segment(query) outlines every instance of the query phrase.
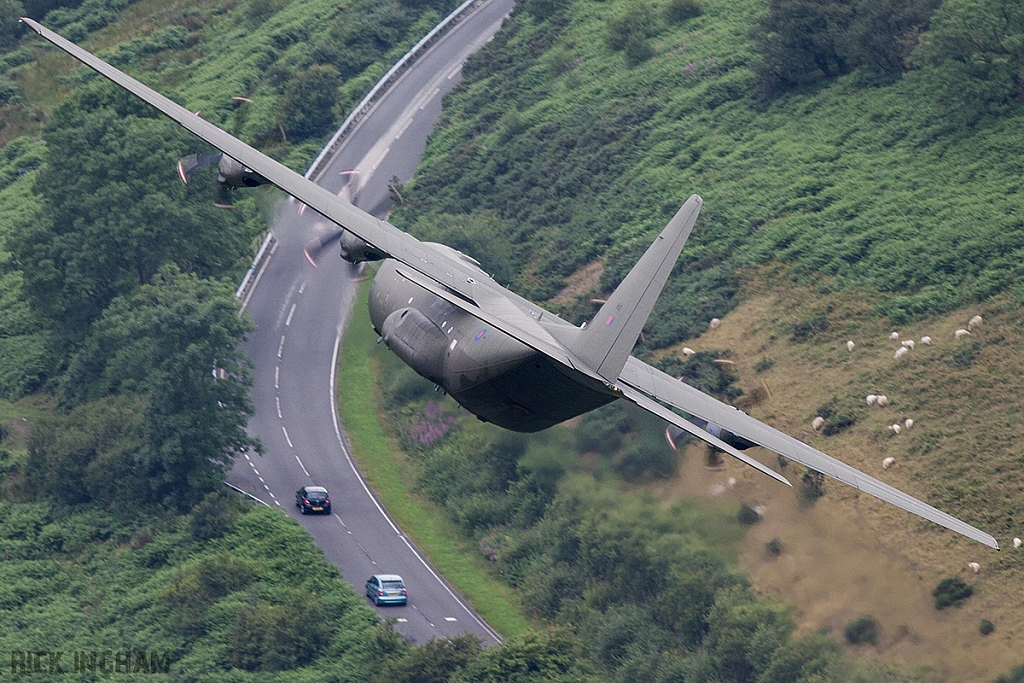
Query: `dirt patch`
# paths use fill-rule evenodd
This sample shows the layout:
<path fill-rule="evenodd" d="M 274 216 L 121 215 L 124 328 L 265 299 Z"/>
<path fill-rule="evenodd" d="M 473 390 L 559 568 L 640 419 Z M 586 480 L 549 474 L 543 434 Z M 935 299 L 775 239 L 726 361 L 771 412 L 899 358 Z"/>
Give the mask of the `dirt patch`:
<path fill-rule="evenodd" d="M 594 261 L 575 272 L 566 278 L 566 287 L 551 299 L 551 303 L 562 304 L 569 303 L 577 297 L 592 291 L 597 291 L 603 271 L 603 264 L 599 261 Z"/>

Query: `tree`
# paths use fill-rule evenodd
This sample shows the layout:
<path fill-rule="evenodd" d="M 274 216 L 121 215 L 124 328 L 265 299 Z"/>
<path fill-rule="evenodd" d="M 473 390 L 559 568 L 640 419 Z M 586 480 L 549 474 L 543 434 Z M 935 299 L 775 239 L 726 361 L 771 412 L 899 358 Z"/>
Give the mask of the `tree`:
<path fill-rule="evenodd" d="M 997 113 L 1010 105 L 1024 102 L 1024 4 L 1017 2 L 1006 3 L 999 0 L 948 0 L 935 12 L 930 31 L 922 36 L 920 43 L 911 55 L 911 62 L 921 68 L 923 78 L 935 91 L 949 112 L 968 123 L 987 113 Z"/>
<path fill-rule="evenodd" d="M 25 9 L 19 0 L 0 0 L 0 50 L 6 50 L 15 46 L 19 40 L 21 29 L 19 22 L 19 18 L 25 15 Z"/>
<path fill-rule="evenodd" d="M 896 75 L 907 71 L 909 67 L 907 60 L 918 43 L 919 35 L 928 28 L 930 19 L 941 0 L 858 0 L 849 33 L 845 40 L 845 50 L 852 61 L 884 74 Z"/>
<path fill-rule="evenodd" d="M 160 270 L 152 283 L 127 296 L 115 299 L 71 362 L 63 388 L 64 401 L 74 403 L 103 396 L 138 393 L 145 397 L 146 444 L 139 454 L 139 463 L 155 498 L 185 511 L 208 493 L 220 488 L 222 478 L 235 453 L 258 446 L 258 441 L 246 433 L 245 426 L 254 411 L 248 391 L 252 385 L 251 364 L 238 347 L 252 327 L 251 321 L 238 315 L 232 287 L 227 283 L 202 280 L 169 264 Z"/>
<path fill-rule="evenodd" d="M 828 0 L 824 2 L 813 0 L 770 0 L 768 13 L 754 29 L 753 35 L 762 59 L 756 67 L 759 78 L 761 98 L 770 99 L 782 91 L 813 80 L 817 76 L 831 79 L 848 72 L 851 66 L 842 48 L 842 39 L 846 34 L 854 11 L 849 0 Z"/>
<path fill-rule="evenodd" d="M 76 100 L 59 107 L 45 133 L 49 158 L 37 177 L 36 190 L 46 204 L 42 215 L 11 239 L 9 247 L 25 279 L 25 291 L 34 310 L 46 317 L 63 344 L 79 342 L 112 299 L 149 282 L 164 263 L 175 263 L 182 271 L 218 277 L 240 266 L 258 226 L 247 223 L 245 211 L 223 212 L 213 206 L 215 182 L 195 182 L 183 187 L 174 171 L 178 159 L 194 147 L 194 143 L 170 123 L 154 118 L 149 108 L 135 103 L 103 84 L 90 87 Z"/>
<path fill-rule="evenodd" d="M 337 100 L 337 92 L 341 83 L 338 71 L 332 66 L 318 64 L 298 73 L 286 87 L 283 106 L 285 119 L 284 124 L 286 129 L 294 139 L 299 140 L 321 136 L 328 132 L 334 124 L 333 108 Z"/>

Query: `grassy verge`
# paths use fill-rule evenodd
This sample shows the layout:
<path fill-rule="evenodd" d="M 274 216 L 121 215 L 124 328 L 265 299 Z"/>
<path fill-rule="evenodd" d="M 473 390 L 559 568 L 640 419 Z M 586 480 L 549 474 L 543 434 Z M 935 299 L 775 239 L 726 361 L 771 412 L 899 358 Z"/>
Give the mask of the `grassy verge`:
<path fill-rule="evenodd" d="M 488 574 L 485 564 L 474 546 L 463 539 L 437 508 L 413 493 L 402 475 L 405 464 L 404 455 L 389 442 L 378 419 L 376 391 L 376 365 L 371 353 L 376 337 L 371 327 L 367 307 L 357 302 L 346 332 L 340 358 L 343 380 L 338 383 L 339 409 L 356 458 L 364 475 L 395 520 L 433 564 L 467 599 L 482 617 L 505 637 L 517 635 L 530 626 L 509 589 Z M 365 301 L 365 286 L 358 301 Z"/>

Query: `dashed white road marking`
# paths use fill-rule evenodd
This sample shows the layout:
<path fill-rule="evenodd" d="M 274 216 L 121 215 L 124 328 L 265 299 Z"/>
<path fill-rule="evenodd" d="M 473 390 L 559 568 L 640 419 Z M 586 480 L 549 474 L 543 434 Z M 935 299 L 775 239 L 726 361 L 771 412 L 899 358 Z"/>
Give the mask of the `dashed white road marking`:
<path fill-rule="evenodd" d="M 269 486 L 267 486 L 264 482 L 264 487 L 268 492 L 270 491 Z"/>
<path fill-rule="evenodd" d="M 282 425 L 282 430 L 286 439 L 287 442 L 290 447 L 294 448 L 294 447 L 291 441 L 287 432 L 286 428 Z"/>
<path fill-rule="evenodd" d="M 372 171 L 376 171 L 376 170 L 390 151 L 390 148 L 386 148 L 384 151 L 372 166 Z"/>
<path fill-rule="evenodd" d="M 394 140 L 400 139 L 401 137 L 415 120 L 411 116 L 395 136 Z"/>
<path fill-rule="evenodd" d="M 247 461 L 249 461 L 251 464 L 251 459 L 247 453 L 245 453 L 243 454 Z"/>
<path fill-rule="evenodd" d="M 296 453 L 295 457 L 303 471 L 306 475 L 308 477 L 310 476 L 308 472 L 299 458 L 297 454 Z"/>
<path fill-rule="evenodd" d="M 260 474 L 258 470 L 254 467 L 253 468 L 253 469 L 256 475 L 259 476 L 260 476 Z"/>
<path fill-rule="evenodd" d="M 279 419 L 283 419 L 283 418 L 280 401 L 280 397 L 275 397 L 276 403 L 277 412 Z"/>
<path fill-rule="evenodd" d="M 290 310 L 285 323 L 285 326 L 290 326 L 291 321 L 297 306 L 297 304 L 293 303 Z"/>
<path fill-rule="evenodd" d="M 448 80 L 450 80 L 457 74 L 458 74 L 462 67 L 460 66 L 456 67 L 447 77 Z"/>
<path fill-rule="evenodd" d="M 457 620 L 457 618 L 453 617 L 445 617 L 445 621 L 448 622 L 456 622 Z"/>
<path fill-rule="evenodd" d="M 396 623 L 407 623 L 408 621 L 408 619 L 404 618 L 396 618 Z"/>
<path fill-rule="evenodd" d="M 280 366 L 276 366 L 278 367 L 275 367 L 275 389 L 279 389 L 279 382 Z"/>
<path fill-rule="evenodd" d="M 298 291 L 299 295 L 303 294 L 306 284 L 307 283 L 303 282 Z"/>
<path fill-rule="evenodd" d="M 277 353 L 277 357 L 280 358 L 282 357 L 283 347 L 285 341 L 285 337 L 283 334 L 282 336 L 279 344 L 279 348 Z"/>
<path fill-rule="evenodd" d="M 260 476 L 258 477 L 261 482 L 265 484 L 265 483 L 264 479 Z"/>
<path fill-rule="evenodd" d="M 430 95 L 424 103 L 420 106 L 420 110 L 425 109 L 426 105 L 440 92 L 440 88 L 436 88 Z"/>

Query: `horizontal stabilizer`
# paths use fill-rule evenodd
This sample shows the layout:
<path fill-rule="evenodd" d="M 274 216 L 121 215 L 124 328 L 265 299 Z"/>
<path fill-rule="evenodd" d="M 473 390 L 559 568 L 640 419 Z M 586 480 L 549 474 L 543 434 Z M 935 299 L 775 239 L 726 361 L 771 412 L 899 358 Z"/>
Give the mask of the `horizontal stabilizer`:
<path fill-rule="evenodd" d="M 685 431 L 765 474 L 791 487 L 792 485 L 784 476 L 772 470 L 756 460 L 746 455 L 705 430 L 700 428 L 651 399 L 640 392 L 628 386 L 620 386 L 619 388 L 627 399 L 639 406 Z"/>

